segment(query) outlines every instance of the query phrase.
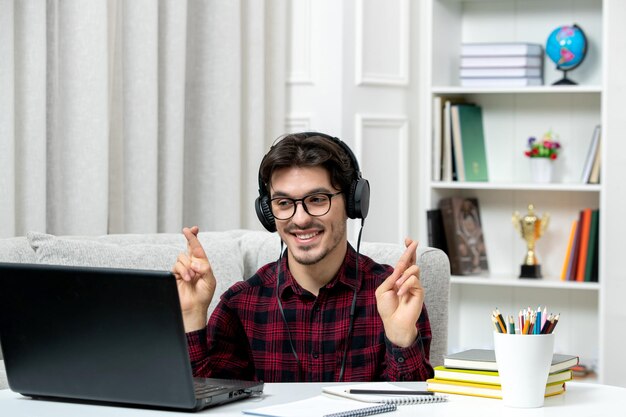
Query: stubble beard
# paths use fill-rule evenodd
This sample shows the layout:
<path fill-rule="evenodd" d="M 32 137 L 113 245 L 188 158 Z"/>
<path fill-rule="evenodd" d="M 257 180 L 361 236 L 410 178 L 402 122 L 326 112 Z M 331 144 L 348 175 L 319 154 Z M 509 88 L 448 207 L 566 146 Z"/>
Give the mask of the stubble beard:
<path fill-rule="evenodd" d="M 298 252 L 291 251 L 291 255 L 299 264 L 307 266 L 314 265 L 320 262 L 328 256 L 328 254 L 334 251 L 342 241 L 343 238 L 346 234 L 347 224 L 344 220 L 335 224 L 333 224 L 331 238 L 327 247 L 322 247 L 320 252 L 318 254 L 310 253 L 317 248 L 314 246 L 302 246 L 298 247 Z M 288 233 L 293 233 L 301 228 L 292 228 L 286 231 Z M 328 232 L 329 228 L 324 228 L 324 233 Z M 312 225 L 307 225 L 304 230 Z"/>

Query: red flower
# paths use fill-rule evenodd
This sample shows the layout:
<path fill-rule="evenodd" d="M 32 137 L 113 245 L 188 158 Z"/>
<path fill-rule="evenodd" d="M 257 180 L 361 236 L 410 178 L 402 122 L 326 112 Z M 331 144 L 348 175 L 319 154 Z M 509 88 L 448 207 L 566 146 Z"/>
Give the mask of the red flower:
<path fill-rule="evenodd" d="M 557 154 L 556 153 L 552 153 L 550 156 L 550 159 L 555 160 L 557 158 Z"/>

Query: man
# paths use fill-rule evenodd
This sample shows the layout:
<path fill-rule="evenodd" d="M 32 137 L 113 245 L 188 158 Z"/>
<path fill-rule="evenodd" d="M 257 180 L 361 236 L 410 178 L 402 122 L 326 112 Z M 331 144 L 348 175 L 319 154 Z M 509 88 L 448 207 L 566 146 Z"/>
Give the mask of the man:
<path fill-rule="evenodd" d="M 347 241 L 347 217 L 366 217 L 368 201 L 358 201 L 369 198 L 369 185 L 362 196 L 353 195 L 363 184 L 356 160 L 348 147 L 337 139 L 320 133 L 311 132 L 286 136 L 272 147 L 261 163 L 259 172 L 260 196 L 257 201 L 259 218 L 268 230 L 276 230 L 287 247 L 280 259 L 261 268 L 250 279 L 235 284 L 224 294 L 207 324 L 207 308 L 214 294 L 216 282 L 206 255 L 197 238 L 198 227 L 182 229 L 188 243 L 188 253 L 179 255 L 173 271 L 176 276 L 194 376 L 263 380 L 267 382 L 323 381 L 424 380 L 434 375 L 429 360 L 431 333 L 418 268 L 415 264 L 417 243 L 409 239 L 405 240 L 406 250 L 394 268 L 378 264 L 355 251 Z M 359 204 L 364 204 L 364 213 L 359 212 Z"/>

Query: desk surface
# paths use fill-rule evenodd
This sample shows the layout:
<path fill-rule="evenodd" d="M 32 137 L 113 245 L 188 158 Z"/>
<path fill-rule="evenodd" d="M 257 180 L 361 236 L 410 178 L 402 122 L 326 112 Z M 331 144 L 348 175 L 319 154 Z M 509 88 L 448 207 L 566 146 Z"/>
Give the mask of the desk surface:
<path fill-rule="evenodd" d="M 575 382 L 567 382 L 567 392 L 558 396 L 546 398 L 544 408 L 530 409 L 516 409 L 504 407 L 500 400 L 456 395 L 449 395 L 449 401 L 445 403 L 401 406 L 397 412 L 380 415 L 393 417 L 427 415 L 431 417 L 444 416 L 478 416 L 482 417 L 525 416 L 564 416 L 573 417 L 606 416 L 626 409 L 626 388 L 595 384 Z M 0 390 L 0 411 L 3 416 L 22 417 L 30 416 L 62 417 L 85 416 L 95 417 L 122 416 L 150 416 L 169 417 L 194 415 L 189 413 L 95 405 L 35 400 L 20 395 L 8 390 Z M 263 397 L 244 400 L 214 408 L 205 409 L 195 415 L 243 416 L 242 411 L 269 405 L 295 401 L 321 394 L 321 388 L 330 384 L 318 383 L 266 383 Z M 418 389 L 423 388 L 423 383 L 397 383 L 401 385 Z M 298 410 L 293 410 L 296 417 Z"/>

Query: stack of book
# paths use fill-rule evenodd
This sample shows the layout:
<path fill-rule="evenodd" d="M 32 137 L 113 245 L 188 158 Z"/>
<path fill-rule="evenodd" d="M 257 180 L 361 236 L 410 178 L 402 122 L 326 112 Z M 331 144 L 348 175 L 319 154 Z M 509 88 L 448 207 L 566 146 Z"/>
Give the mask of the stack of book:
<path fill-rule="evenodd" d="M 598 282 L 599 236 L 599 216 L 600 214 L 598 209 L 585 208 L 579 212 L 579 218 L 572 221 L 566 254 L 563 264 L 561 275 L 561 280 L 566 281 L 591 282 Z"/>
<path fill-rule="evenodd" d="M 427 390 L 434 392 L 466 395 L 502 399 L 500 380 L 495 359 L 495 354 L 493 350 L 471 349 L 444 357 L 444 366 L 435 367 L 434 378 L 427 380 Z M 565 383 L 573 378 L 572 367 L 578 365 L 579 357 L 571 355 L 554 354 L 546 385 L 545 397 L 561 394 L 565 391 Z"/>
<path fill-rule="evenodd" d="M 474 87 L 483 86 L 492 86 L 511 87 L 543 85 L 543 48 L 541 44 L 523 43 L 499 43 L 463 43 L 461 49 L 461 62 L 460 73 L 461 85 Z"/>

